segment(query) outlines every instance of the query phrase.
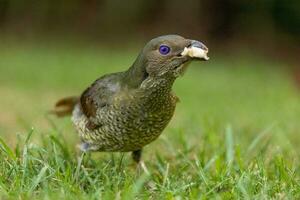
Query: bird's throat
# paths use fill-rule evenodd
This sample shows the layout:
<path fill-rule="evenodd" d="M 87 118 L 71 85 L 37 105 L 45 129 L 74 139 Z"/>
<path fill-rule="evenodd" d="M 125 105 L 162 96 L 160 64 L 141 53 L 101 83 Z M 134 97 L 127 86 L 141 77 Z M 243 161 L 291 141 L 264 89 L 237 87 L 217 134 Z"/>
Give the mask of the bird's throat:
<path fill-rule="evenodd" d="M 143 81 L 140 87 L 141 90 L 146 94 L 154 98 L 162 98 L 166 95 L 167 95 L 171 92 L 173 84 L 175 80 L 176 79 L 170 78 L 166 79 L 166 78 L 157 77 L 153 77 L 149 76 L 148 78 Z"/>

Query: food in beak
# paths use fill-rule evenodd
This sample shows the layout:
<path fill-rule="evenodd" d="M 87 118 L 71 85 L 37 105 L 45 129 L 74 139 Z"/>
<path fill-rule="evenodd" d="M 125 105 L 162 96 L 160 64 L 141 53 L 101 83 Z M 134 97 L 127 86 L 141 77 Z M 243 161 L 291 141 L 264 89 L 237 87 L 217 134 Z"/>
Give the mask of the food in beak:
<path fill-rule="evenodd" d="M 207 60 L 209 60 L 209 57 L 207 56 L 208 50 L 205 50 L 201 48 L 193 46 L 189 47 L 185 47 L 182 53 L 180 54 L 183 56 L 188 56 L 192 58 L 197 58 Z"/>

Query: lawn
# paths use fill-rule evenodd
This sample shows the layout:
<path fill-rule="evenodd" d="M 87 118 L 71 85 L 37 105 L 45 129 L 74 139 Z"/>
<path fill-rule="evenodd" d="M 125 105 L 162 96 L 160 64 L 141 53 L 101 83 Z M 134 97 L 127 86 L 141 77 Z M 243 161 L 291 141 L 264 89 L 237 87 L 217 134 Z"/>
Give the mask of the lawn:
<path fill-rule="evenodd" d="M 170 199 L 300 199 L 300 138 L 299 134 L 300 92 L 295 86 L 292 78 L 284 63 L 278 63 L 247 51 L 235 53 L 215 53 L 211 49 L 210 62 L 193 63 L 185 75 L 176 81 L 174 90 L 180 99 L 176 112 L 171 122 L 159 139 L 145 148 L 143 158 L 151 174 L 149 175 L 137 172 L 129 153 L 97 153 L 82 155 L 75 146 L 79 139 L 68 118 L 58 119 L 47 114 L 57 99 L 66 96 L 78 94 L 97 78 L 106 73 L 124 70 L 130 66 L 142 45 L 131 47 L 107 46 L 82 44 L 56 43 L 47 42 L 41 43 L 1 41 L 0 52 L 0 94 L 0 199 L 131 199 L 135 198 Z"/>

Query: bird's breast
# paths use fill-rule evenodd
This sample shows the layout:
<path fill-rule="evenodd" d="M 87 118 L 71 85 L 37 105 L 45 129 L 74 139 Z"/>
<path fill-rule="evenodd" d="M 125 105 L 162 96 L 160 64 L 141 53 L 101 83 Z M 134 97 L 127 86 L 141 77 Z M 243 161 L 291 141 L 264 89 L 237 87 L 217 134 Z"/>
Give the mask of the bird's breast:
<path fill-rule="evenodd" d="M 94 131 L 90 131 L 85 128 L 81 128 L 81 137 L 83 141 L 95 144 L 100 151 L 132 151 L 140 149 L 154 140 L 160 135 L 173 116 L 177 100 L 175 96 L 170 93 L 164 95 L 160 94 L 148 96 L 143 93 L 137 92 L 132 94 L 128 93 L 125 98 L 122 94 L 122 96 L 116 96 L 110 105 L 104 107 L 98 110 L 96 116 L 96 120 L 102 125 Z M 87 120 L 81 122 L 80 127 L 83 127 Z"/>

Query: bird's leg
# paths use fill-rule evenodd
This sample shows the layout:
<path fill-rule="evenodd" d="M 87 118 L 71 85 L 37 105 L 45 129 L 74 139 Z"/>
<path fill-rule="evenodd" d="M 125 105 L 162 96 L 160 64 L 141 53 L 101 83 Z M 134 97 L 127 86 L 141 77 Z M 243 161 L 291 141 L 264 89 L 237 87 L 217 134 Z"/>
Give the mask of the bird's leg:
<path fill-rule="evenodd" d="M 145 173 L 149 175 L 150 174 L 145 164 L 141 159 L 142 151 L 142 149 L 138 150 L 132 152 L 132 157 L 134 161 L 138 164 L 138 167 L 142 168 L 142 169 Z"/>
<path fill-rule="evenodd" d="M 142 150 L 137 150 L 132 152 L 132 157 L 135 162 L 138 163 L 141 161 Z"/>

